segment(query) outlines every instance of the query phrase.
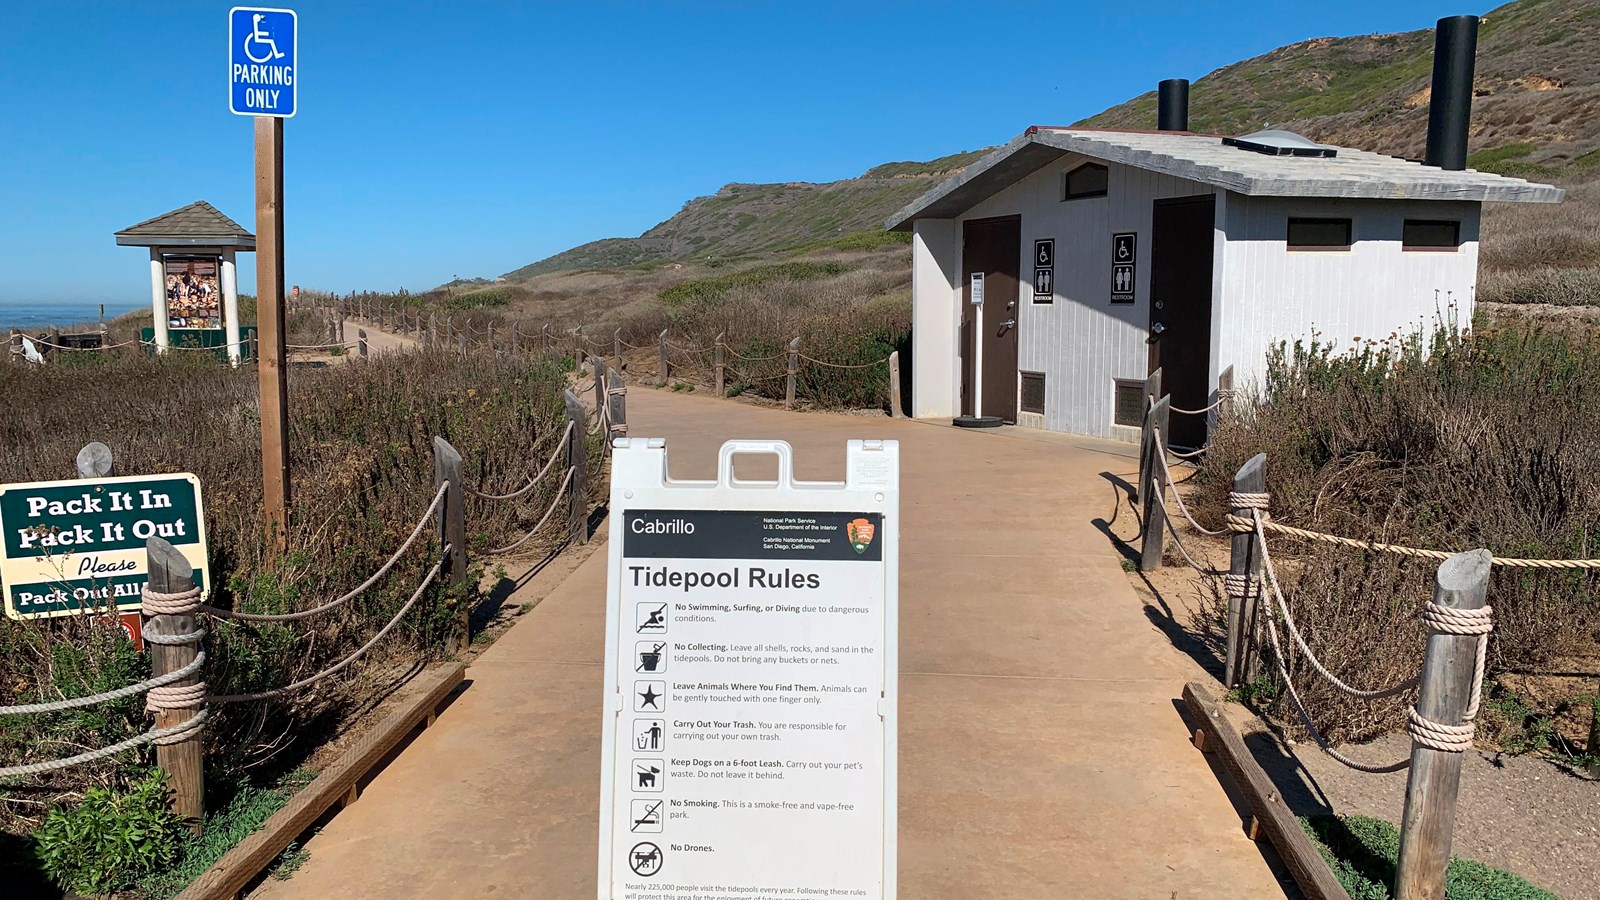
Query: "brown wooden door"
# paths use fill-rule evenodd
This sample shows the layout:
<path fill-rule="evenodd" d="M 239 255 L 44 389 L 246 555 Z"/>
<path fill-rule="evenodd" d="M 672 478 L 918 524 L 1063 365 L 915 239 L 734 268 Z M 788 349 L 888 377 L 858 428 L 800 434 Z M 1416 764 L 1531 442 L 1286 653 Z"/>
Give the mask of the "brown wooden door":
<path fill-rule="evenodd" d="M 1150 314 L 1151 343 L 1150 366 L 1162 368 L 1162 389 L 1171 396 L 1173 407 L 1195 410 L 1206 407 L 1211 391 L 1209 379 L 1214 233 L 1214 196 L 1155 201 L 1152 226 Z M 1168 442 L 1183 447 L 1199 447 L 1206 441 L 1206 416 L 1172 415 Z"/>
<path fill-rule="evenodd" d="M 1021 265 L 1020 216 L 966 221 L 963 230 L 962 334 L 963 338 L 962 413 L 997 416 L 1007 423 L 1016 423 L 1017 403 L 1019 280 Z M 981 408 L 974 409 L 977 357 L 975 341 L 982 341 Z M 972 304 L 975 273 L 982 273 L 984 301 L 980 307 Z"/>

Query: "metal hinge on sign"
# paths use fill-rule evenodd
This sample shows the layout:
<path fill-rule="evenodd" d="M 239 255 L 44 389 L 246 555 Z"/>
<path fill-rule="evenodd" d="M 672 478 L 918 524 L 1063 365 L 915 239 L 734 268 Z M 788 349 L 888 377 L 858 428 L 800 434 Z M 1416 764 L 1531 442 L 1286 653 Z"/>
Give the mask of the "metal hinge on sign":
<path fill-rule="evenodd" d="M 887 697 L 881 694 L 878 703 L 878 714 L 881 719 L 886 719 L 887 713 Z"/>
<path fill-rule="evenodd" d="M 615 694 L 613 700 L 613 712 L 620 713 L 623 711 L 625 706 L 623 694 L 619 688 Z"/>

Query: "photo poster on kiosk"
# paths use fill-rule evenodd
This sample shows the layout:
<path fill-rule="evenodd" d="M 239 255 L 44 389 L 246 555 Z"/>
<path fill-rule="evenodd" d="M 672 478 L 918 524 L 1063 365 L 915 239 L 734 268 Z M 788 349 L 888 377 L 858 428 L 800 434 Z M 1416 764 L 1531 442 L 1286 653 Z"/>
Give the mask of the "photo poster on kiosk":
<path fill-rule="evenodd" d="M 893 440 L 848 440 L 844 482 L 795 482 L 792 447 L 781 441 L 729 441 L 720 448 L 716 481 L 669 479 L 664 439 L 622 438 L 614 442 L 610 513 L 598 894 L 599 900 L 730 900 L 755 896 L 890 898 L 896 897 L 897 786 L 899 447 Z M 740 480 L 733 475 L 735 457 L 776 457 L 777 480 Z"/>

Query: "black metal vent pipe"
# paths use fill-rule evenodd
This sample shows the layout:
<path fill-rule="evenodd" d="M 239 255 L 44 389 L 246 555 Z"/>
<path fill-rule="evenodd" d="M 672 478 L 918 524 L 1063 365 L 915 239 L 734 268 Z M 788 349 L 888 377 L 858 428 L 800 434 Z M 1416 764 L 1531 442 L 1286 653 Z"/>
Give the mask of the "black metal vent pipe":
<path fill-rule="evenodd" d="M 1186 79 L 1169 79 L 1160 81 L 1158 89 L 1158 131 L 1187 131 L 1189 114 L 1189 90 L 1190 82 Z"/>
<path fill-rule="evenodd" d="M 1442 18 L 1437 22 L 1425 164 L 1447 170 L 1462 170 L 1466 168 L 1471 105 L 1475 70 L 1475 58 L 1479 18 L 1473 14 Z"/>

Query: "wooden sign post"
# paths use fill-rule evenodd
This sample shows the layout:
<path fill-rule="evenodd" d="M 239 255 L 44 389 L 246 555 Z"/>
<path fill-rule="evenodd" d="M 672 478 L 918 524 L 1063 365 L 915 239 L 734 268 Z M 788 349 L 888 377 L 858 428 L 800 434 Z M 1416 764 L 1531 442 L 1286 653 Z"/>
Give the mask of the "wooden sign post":
<path fill-rule="evenodd" d="M 264 513 L 268 530 L 279 553 L 287 549 L 290 484 L 288 453 L 286 358 L 286 337 L 284 332 L 283 187 L 283 119 L 260 115 L 254 119 L 255 139 L 258 327 L 260 360 L 258 366 L 261 429 Z"/>

